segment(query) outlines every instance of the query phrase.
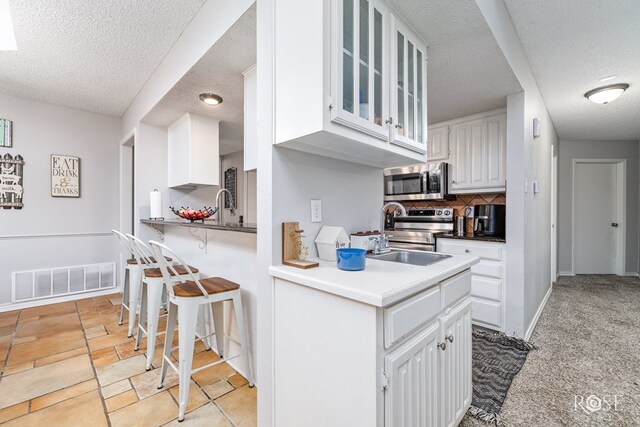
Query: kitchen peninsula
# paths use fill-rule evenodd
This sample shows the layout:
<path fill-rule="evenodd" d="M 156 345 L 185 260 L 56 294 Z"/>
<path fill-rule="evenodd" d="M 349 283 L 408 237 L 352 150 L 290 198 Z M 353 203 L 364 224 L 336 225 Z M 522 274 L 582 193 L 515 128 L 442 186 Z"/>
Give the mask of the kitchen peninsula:
<path fill-rule="evenodd" d="M 272 266 L 269 271 L 274 278 L 274 383 L 276 424 L 315 426 L 338 425 L 362 426 L 403 425 L 457 425 L 471 403 L 471 268 L 479 259 L 470 255 L 454 255 L 427 266 L 421 266 L 367 258 L 365 271 L 352 272 L 339 270 L 334 262 L 321 261 L 318 268 L 303 270 L 285 266 Z"/>

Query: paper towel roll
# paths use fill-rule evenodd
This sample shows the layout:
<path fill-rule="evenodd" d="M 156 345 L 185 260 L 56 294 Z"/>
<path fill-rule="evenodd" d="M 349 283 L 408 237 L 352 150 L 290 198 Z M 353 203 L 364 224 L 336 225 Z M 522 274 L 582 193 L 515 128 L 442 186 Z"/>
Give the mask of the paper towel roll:
<path fill-rule="evenodd" d="M 153 190 L 155 191 L 150 192 L 150 218 L 153 219 L 159 218 L 163 218 L 162 211 L 162 206 L 161 193 L 157 190 Z"/>

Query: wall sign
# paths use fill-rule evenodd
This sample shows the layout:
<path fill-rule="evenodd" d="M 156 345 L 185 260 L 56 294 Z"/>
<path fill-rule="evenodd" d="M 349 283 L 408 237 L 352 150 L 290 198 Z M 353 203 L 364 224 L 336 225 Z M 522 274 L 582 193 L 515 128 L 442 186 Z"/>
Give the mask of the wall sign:
<path fill-rule="evenodd" d="M 51 197 L 71 197 L 76 198 L 80 197 L 80 157 L 58 155 L 51 155 Z"/>
<path fill-rule="evenodd" d="M 13 126 L 12 121 L 5 119 L 0 119 L 0 147 L 5 147 L 10 148 L 13 146 L 12 141 L 12 128 Z"/>
<path fill-rule="evenodd" d="M 224 188 L 228 189 L 231 193 L 231 197 L 225 191 L 225 199 L 224 208 L 228 209 L 232 208 L 231 203 L 233 200 L 233 206 L 237 208 L 237 168 L 232 167 L 225 170 L 224 175 Z"/>
<path fill-rule="evenodd" d="M 0 157 L 0 206 L 4 209 L 23 209 L 23 171 L 25 162 L 21 155 L 16 155 L 15 158 L 8 153 Z"/>

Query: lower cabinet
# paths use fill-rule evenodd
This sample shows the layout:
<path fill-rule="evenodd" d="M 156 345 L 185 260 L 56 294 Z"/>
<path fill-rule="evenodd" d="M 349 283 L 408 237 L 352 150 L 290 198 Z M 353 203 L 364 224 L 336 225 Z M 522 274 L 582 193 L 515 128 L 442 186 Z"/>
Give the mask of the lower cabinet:
<path fill-rule="evenodd" d="M 506 297 L 505 293 L 506 275 L 506 256 L 505 243 L 437 238 L 437 252 L 452 254 L 471 254 L 479 257 L 480 261 L 471 268 L 472 278 L 471 296 L 472 302 L 472 318 L 473 324 L 502 332 L 506 331 Z"/>
<path fill-rule="evenodd" d="M 385 373 L 388 383 L 385 393 L 385 426 L 456 426 L 463 418 L 471 402 L 472 389 L 471 366 L 472 361 L 471 332 L 471 300 L 467 297 L 452 309 L 445 310 L 445 314 L 385 357 Z"/>
<path fill-rule="evenodd" d="M 274 284 L 274 315 L 273 319 L 274 425 L 286 427 L 315 427 L 338 426 L 361 427 L 427 427 L 456 426 L 464 416 L 471 403 L 472 378 L 471 317 L 472 304 L 471 291 L 471 269 L 467 268 L 422 291 L 389 305 L 375 306 L 276 277 Z"/>

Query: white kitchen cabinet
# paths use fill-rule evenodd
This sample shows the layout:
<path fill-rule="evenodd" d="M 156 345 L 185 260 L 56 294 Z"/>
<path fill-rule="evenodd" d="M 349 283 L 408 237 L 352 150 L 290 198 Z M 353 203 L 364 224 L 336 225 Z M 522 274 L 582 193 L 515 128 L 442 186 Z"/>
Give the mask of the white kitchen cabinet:
<path fill-rule="evenodd" d="M 488 242 L 457 239 L 437 238 L 437 252 L 452 254 L 468 254 L 480 257 L 480 262 L 471 267 L 471 281 L 472 319 L 473 323 L 487 328 L 504 332 L 506 328 L 505 322 L 506 316 L 505 286 L 506 278 L 505 243 L 496 242 Z"/>
<path fill-rule="evenodd" d="M 385 121 L 389 116 L 389 49 L 390 15 L 386 7 L 379 0 L 341 0 L 333 3 L 342 10 L 337 15 L 338 48 L 333 51 L 333 59 L 337 65 L 337 78 L 334 85 L 335 97 L 331 115 L 331 120 L 385 141 L 389 139 L 389 129 Z"/>
<path fill-rule="evenodd" d="M 456 194 L 492 192 L 502 192 L 506 190 L 506 114 L 503 109 L 454 120 L 445 124 L 437 124 L 439 130 L 445 126 L 449 128 L 450 171 L 450 193 Z M 435 159 L 429 157 L 429 161 Z"/>
<path fill-rule="evenodd" d="M 391 98 L 392 142 L 412 149 L 425 150 L 426 141 L 427 115 L 426 101 L 427 97 L 426 88 L 426 48 L 412 32 L 394 15 L 392 33 L 392 52 L 391 57 L 392 77 Z"/>
<path fill-rule="evenodd" d="M 243 73 L 244 79 L 244 171 L 257 170 L 257 69 L 255 64 Z"/>
<path fill-rule="evenodd" d="M 274 357 L 275 423 L 281 425 L 325 426 L 330 425 L 406 427 L 456 425 L 471 404 L 471 272 L 467 268 L 422 291 L 387 306 L 374 306 L 327 292 L 328 288 L 317 289 L 276 277 L 274 287 Z M 326 357 L 328 347 L 337 352 L 335 357 Z M 302 393 L 306 399 L 298 399 Z"/>
<path fill-rule="evenodd" d="M 393 15 L 381 0 L 325 0 L 314 2 L 301 2 L 297 0 L 276 0 L 275 53 L 276 57 L 275 82 L 275 143 L 281 146 L 347 161 L 379 167 L 403 166 L 425 161 L 426 117 L 426 47 L 421 40 L 406 30 L 399 17 Z M 396 55 L 391 52 L 398 33 L 397 28 L 404 34 L 402 77 L 405 93 L 397 105 L 402 105 L 402 135 L 396 132 L 391 93 L 396 84 L 392 83 L 392 72 L 397 73 Z M 409 108 L 414 112 L 411 116 L 406 112 Z"/>
<path fill-rule="evenodd" d="M 441 331 L 438 322 L 434 322 L 431 326 L 426 328 L 403 345 L 385 357 L 385 373 L 390 378 L 385 398 L 385 426 L 413 426 L 438 427 L 438 421 L 440 398 L 440 367 L 441 351 L 438 345 L 442 342 Z"/>
<path fill-rule="evenodd" d="M 449 313 L 442 317 L 440 321 L 442 337 L 442 343 L 446 344 L 446 348 L 441 353 L 441 365 L 440 369 L 442 377 L 441 399 L 442 407 L 440 412 L 442 416 L 440 426 L 456 427 L 464 416 L 471 403 L 472 393 L 472 352 L 471 313 L 472 303 L 468 299 L 460 304 Z"/>
<path fill-rule="evenodd" d="M 219 121 L 191 113 L 187 113 L 168 127 L 168 186 L 172 188 L 179 187 L 186 187 L 219 185 L 220 168 L 219 149 Z"/>
<path fill-rule="evenodd" d="M 445 125 L 445 126 L 432 127 L 430 126 L 428 130 L 427 147 L 427 158 L 429 162 L 441 161 L 445 161 L 449 160 L 449 126 Z"/>

